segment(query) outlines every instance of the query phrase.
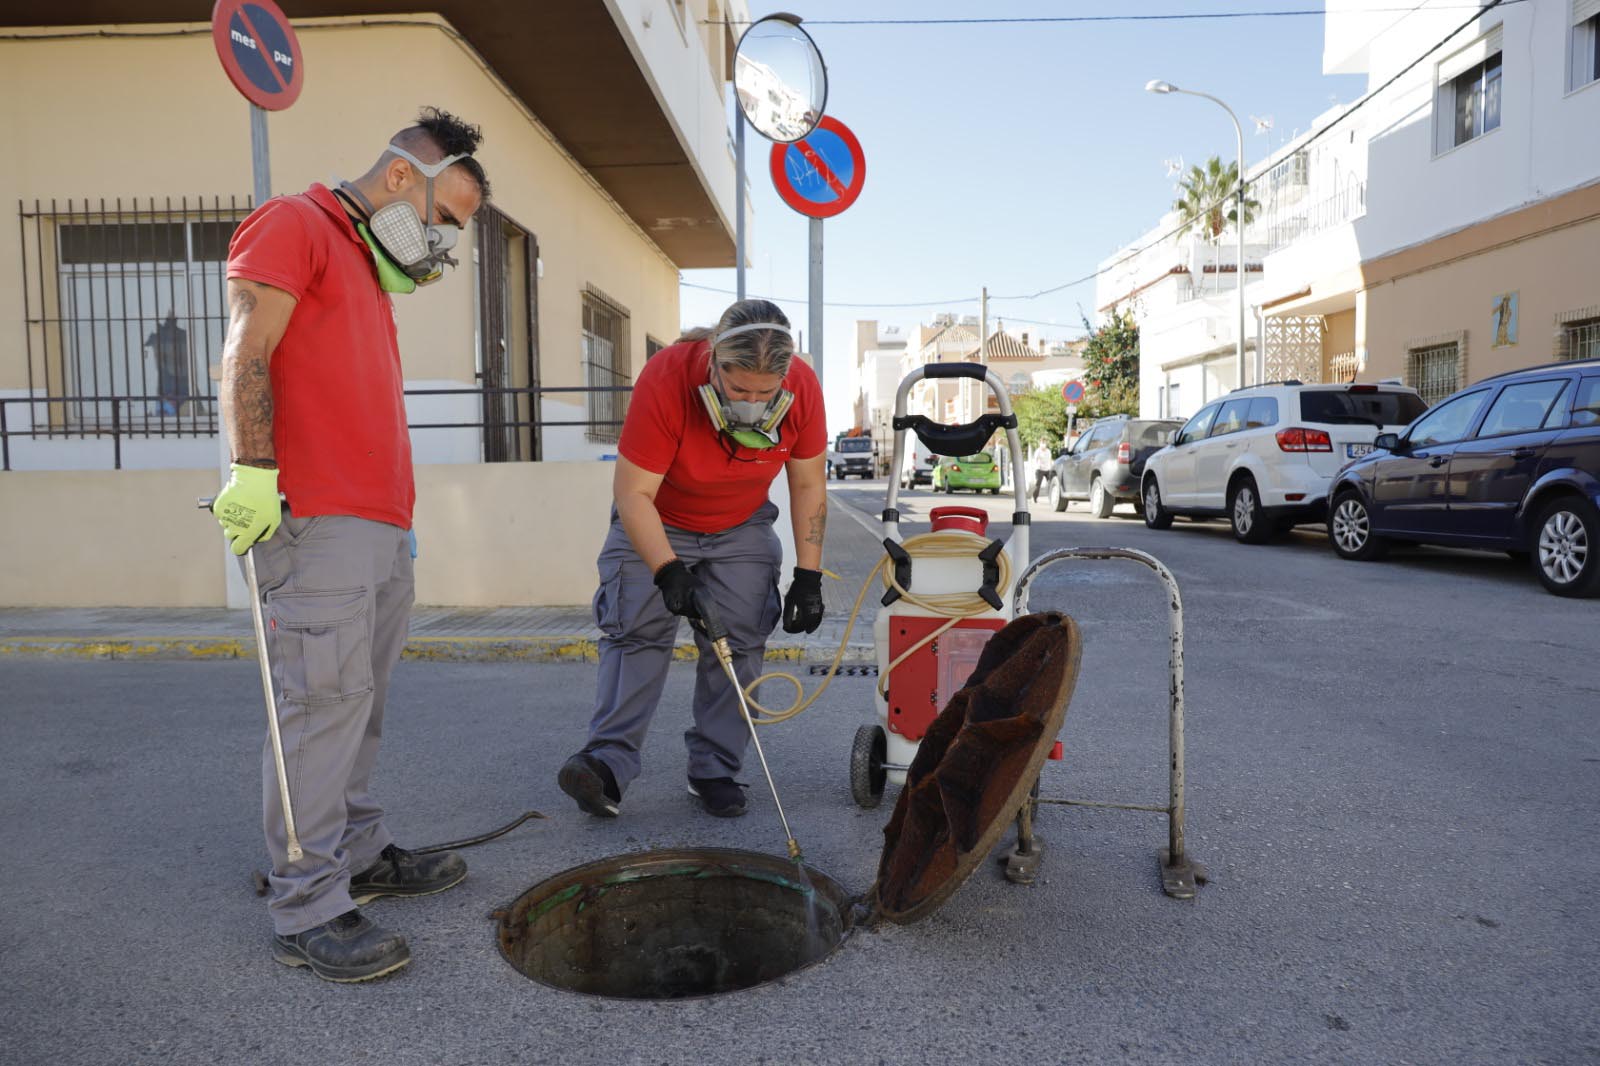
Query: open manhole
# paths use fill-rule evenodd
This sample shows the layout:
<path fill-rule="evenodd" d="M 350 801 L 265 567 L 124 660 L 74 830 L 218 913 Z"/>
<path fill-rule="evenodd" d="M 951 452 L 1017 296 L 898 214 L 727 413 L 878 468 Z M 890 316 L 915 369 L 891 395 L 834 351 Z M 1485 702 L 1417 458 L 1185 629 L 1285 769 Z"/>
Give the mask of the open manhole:
<path fill-rule="evenodd" d="M 857 921 L 909 923 L 927 915 L 944 902 L 988 856 L 1024 803 L 1065 716 L 1079 669 L 1081 638 L 1072 619 L 1053 613 L 1026 616 L 1007 625 L 987 644 L 967 685 L 949 701 L 920 744 L 886 832 L 877 878 L 859 905 L 828 875 L 777 856 L 743 850 L 675 849 L 620 855 L 570 869 L 528 889 L 498 916 L 499 949 L 514 968 L 542 984 L 574 992 L 626 999 L 673 999 L 733 992 L 773 981 L 829 957 Z"/>
<path fill-rule="evenodd" d="M 526 891 L 500 918 L 499 941 L 502 954 L 518 971 L 544 984 L 571 991 L 616 998 L 663 999 L 703 996 L 740 990 L 772 981 L 828 957 L 842 942 L 850 924 L 846 893 L 824 873 L 781 858 L 750 851 L 684 848 L 623 855 L 570 869 Z"/>

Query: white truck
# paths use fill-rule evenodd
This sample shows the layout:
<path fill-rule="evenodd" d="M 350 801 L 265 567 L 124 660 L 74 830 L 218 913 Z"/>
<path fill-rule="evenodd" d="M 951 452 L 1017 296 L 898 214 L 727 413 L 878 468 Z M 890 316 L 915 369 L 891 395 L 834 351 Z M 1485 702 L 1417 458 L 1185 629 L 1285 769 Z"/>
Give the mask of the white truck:
<path fill-rule="evenodd" d="M 827 465 L 829 476 L 835 479 L 842 479 L 848 476 L 858 476 L 864 479 L 873 478 L 876 472 L 876 459 L 874 441 L 870 436 L 840 434 L 834 440 L 827 453 Z"/>

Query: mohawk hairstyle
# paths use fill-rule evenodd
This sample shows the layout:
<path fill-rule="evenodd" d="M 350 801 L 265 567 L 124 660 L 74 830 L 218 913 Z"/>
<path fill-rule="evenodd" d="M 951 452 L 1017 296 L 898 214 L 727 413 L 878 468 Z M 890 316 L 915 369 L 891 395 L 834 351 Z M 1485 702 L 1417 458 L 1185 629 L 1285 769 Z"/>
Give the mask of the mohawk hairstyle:
<path fill-rule="evenodd" d="M 477 151 L 482 139 L 481 127 L 466 122 L 451 113 L 435 107 L 429 106 L 421 108 L 413 130 L 422 132 L 444 155 L 464 154 L 468 157 L 458 161 L 456 165 L 465 169 L 478 185 L 483 199 L 488 200 L 491 194 L 490 184 L 482 165 L 471 155 Z"/>

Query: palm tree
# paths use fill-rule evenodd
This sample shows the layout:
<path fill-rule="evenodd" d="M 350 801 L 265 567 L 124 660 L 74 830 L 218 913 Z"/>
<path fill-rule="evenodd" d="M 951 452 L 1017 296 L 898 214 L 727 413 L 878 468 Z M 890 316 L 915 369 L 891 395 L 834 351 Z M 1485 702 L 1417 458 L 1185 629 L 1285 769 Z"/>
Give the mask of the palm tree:
<path fill-rule="evenodd" d="M 1228 224 L 1238 224 L 1238 205 L 1234 199 L 1238 180 L 1238 162 L 1224 164 L 1214 155 L 1204 166 L 1194 165 L 1179 183 L 1179 196 L 1172 208 L 1180 214 L 1182 224 L 1176 235 L 1181 236 L 1197 229 L 1204 240 L 1216 246 Z M 1242 202 L 1245 226 L 1254 221 L 1260 205 L 1246 193 Z"/>

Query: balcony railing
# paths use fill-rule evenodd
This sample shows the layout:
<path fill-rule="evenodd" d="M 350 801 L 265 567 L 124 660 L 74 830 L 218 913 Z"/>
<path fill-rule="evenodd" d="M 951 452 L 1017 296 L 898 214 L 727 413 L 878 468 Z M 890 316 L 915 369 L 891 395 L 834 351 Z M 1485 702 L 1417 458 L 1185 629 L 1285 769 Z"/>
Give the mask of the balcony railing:
<path fill-rule="evenodd" d="M 12 470 L 12 439 L 109 439 L 112 445 L 112 468 L 122 470 L 124 442 L 130 440 L 214 437 L 216 396 L 87 396 L 45 395 L 0 397 L 0 471 Z M 479 417 L 409 423 L 410 431 L 445 429 L 478 429 L 484 432 L 487 462 L 497 453 L 514 459 L 542 454 L 540 446 L 518 449 L 514 442 L 498 453 L 487 446 L 491 437 L 519 437 L 525 429 L 534 438 L 550 427 L 582 427 L 591 432 L 602 427 L 613 434 L 620 431 L 620 422 L 598 422 L 594 419 L 550 420 L 541 416 L 540 402 L 544 397 L 565 394 L 602 394 L 605 402 L 616 406 L 616 393 L 631 393 L 633 387 L 479 387 L 407 389 L 406 396 L 455 396 L 480 398 Z M 90 422 L 69 418 L 76 404 L 97 404 L 105 416 Z M 158 412 L 164 404 L 205 413 L 199 416 L 182 419 Z M 27 425 L 18 429 L 13 407 L 27 406 Z"/>
<path fill-rule="evenodd" d="M 1365 182 L 1353 182 L 1331 196 L 1303 207 L 1292 208 L 1279 215 L 1270 216 L 1265 220 L 1267 251 L 1275 252 L 1296 242 L 1365 215 Z"/>

